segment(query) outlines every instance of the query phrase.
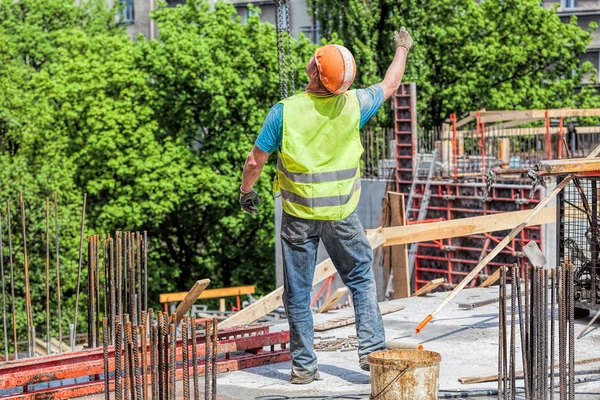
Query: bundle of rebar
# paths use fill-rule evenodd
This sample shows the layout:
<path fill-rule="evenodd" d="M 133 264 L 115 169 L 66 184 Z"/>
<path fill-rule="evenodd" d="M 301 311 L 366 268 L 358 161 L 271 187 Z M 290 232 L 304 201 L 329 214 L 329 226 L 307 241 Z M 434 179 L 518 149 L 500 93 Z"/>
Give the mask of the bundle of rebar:
<path fill-rule="evenodd" d="M 144 326 L 147 309 L 147 258 L 148 244 L 147 233 L 116 231 L 116 240 L 109 235 L 101 239 L 99 235 L 88 236 L 88 347 L 98 347 L 100 343 L 99 338 L 100 325 L 102 312 L 108 318 L 109 336 L 110 343 L 114 343 L 113 334 L 117 317 L 126 313 L 130 318 L 133 326 Z"/>
<path fill-rule="evenodd" d="M 114 399 L 147 400 L 151 397 L 154 400 L 176 400 L 176 383 L 178 378 L 183 379 L 183 400 L 190 400 L 193 394 L 194 400 L 200 400 L 199 379 L 201 371 L 199 365 L 198 342 L 201 338 L 195 326 L 203 322 L 206 330 L 205 339 L 204 369 L 205 385 L 204 396 L 205 400 L 216 400 L 217 350 L 218 335 L 216 319 L 197 320 L 197 318 L 184 316 L 181 322 L 181 327 L 177 326 L 176 314 L 170 316 L 161 312 L 155 317 L 154 312 L 151 308 L 148 313 L 142 312 L 141 325 L 137 326 L 130 321 L 127 314 L 116 318 L 114 338 L 115 342 L 114 363 L 108 357 L 110 344 L 108 331 L 109 319 L 104 317 L 102 325 L 104 349 L 105 392 L 107 399 L 110 391 L 109 376 L 114 375 Z M 181 365 L 178 367 L 178 343 L 181 342 Z M 147 391 L 150 383 L 151 390 Z M 182 333 L 178 339 L 178 332 Z"/>
<path fill-rule="evenodd" d="M 517 393 L 516 379 L 524 379 L 525 399 L 538 400 L 554 399 L 555 388 L 558 388 L 559 400 L 575 400 L 575 394 L 574 301 L 574 270 L 572 265 L 566 264 L 550 271 L 542 267 L 527 268 L 525 272 L 524 289 L 525 299 L 523 308 L 521 284 L 517 264 L 511 268 L 501 267 L 500 282 L 499 313 L 498 372 L 498 399 L 516 399 Z M 516 334 L 520 334 L 522 371 L 517 371 L 517 353 Z M 507 321 L 507 281 L 510 274 L 511 284 L 510 310 L 511 318 Z M 556 324 L 558 324 L 558 365 L 554 364 L 556 350 L 555 346 Z M 553 371 L 558 367 L 558 375 Z M 517 317 L 519 327 L 517 332 Z"/>

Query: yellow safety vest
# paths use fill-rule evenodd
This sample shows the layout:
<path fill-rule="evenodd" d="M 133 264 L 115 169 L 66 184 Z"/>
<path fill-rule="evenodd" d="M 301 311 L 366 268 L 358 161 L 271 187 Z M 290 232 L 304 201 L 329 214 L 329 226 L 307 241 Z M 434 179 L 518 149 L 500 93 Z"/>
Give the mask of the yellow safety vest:
<path fill-rule="evenodd" d="M 360 196 L 360 162 L 363 151 L 359 133 L 360 109 L 355 90 L 343 94 L 323 97 L 302 93 L 283 100 L 283 124 L 282 147 L 279 153 L 277 175 L 274 190 L 281 192 L 283 208 L 286 213 L 301 218 L 315 220 L 338 220 L 346 218 L 356 209 Z"/>

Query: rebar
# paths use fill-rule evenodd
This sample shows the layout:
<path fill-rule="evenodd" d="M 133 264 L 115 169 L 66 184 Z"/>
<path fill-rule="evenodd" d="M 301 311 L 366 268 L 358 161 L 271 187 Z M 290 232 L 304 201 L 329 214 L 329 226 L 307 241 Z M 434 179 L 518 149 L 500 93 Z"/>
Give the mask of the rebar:
<path fill-rule="evenodd" d="M 498 346 L 498 400 L 502 400 L 503 386 L 504 379 L 503 358 L 503 332 L 505 328 L 503 317 L 502 309 L 503 305 L 503 293 L 502 289 L 505 280 L 505 276 L 504 267 L 500 266 L 500 276 L 499 283 L 500 287 L 499 292 L 499 313 Z"/>
<path fill-rule="evenodd" d="M 143 305 L 144 309 L 148 309 L 148 254 L 147 231 L 144 231 L 143 244 L 144 261 L 143 264 L 144 268 L 143 287 L 144 287 L 143 292 Z"/>
<path fill-rule="evenodd" d="M 102 254 L 103 276 L 103 294 L 104 316 L 110 316 L 110 298 L 108 285 L 109 281 L 108 274 L 108 262 L 107 251 L 108 253 L 107 244 L 107 239 L 103 237 L 102 242 Z"/>
<path fill-rule="evenodd" d="M 7 200 L 7 230 L 9 250 L 9 266 L 10 270 L 11 292 L 12 314 L 13 339 L 14 355 L 14 359 L 17 360 L 18 358 L 18 348 L 17 329 L 15 303 L 15 295 L 14 288 L 15 284 L 14 275 L 13 252 L 12 245 L 12 228 L 11 221 L 10 200 Z"/>
<path fill-rule="evenodd" d="M 84 193 L 83 198 L 83 202 L 81 218 L 80 239 L 79 253 L 78 262 L 78 270 L 76 288 L 76 295 L 74 315 L 74 323 L 73 321 L 74 328 L 74 332 L 73 337 L 76 337 L 77 329 L 77 325 L 78 309 L 80 288 L 83 253 L 83 246 L 85 223 L 86 195 L 86 193 Z"/>
<path fill-rule="evenodd" d="M 3 242 L 2 221 L 1 214 L 0 217 L 0 271 L 1 275 L 2 295 L 3 321 L 4 338 L 5 356 L 5 360 L 8 360 L 8 333 L 7 326 L 6 303 L 5 282 L 4 263 Z"/>
<path fill-rule="evenodd" d="M 505 396 L 508 386 L 508 379 L 509 381 L 508 372 L 508 349 L 507 326 L 507 317 L 506 312 L 507 302 L 506 295 L 507 273 L 507 269 L 504 265 L 502 274 L 503 278 L 501 289 L 502 293 L 501 297 L 502 301 L 502 309 L 501 307 L 503 325 L 502 323 L 502 343 L 503 349 L 502 348 L 503 359 L 502 357 L 503 365 L 503 391 Z"/>
<path fill-rule="evenodd" d="M 184 400 L 190 400 L 190 395 L 189 372 L 189 366 L 188 349 L 189 345 L 188 340 L 189 335 L 188 332 L 188 323 L 189 323 L 187 315 L 183 317 L 182 326 L 182 355 L 183 377 L 183 396 Z"/>
<path fill-rule="evenodd" d="M 144 310 L 141 314 L 141 324 L 140 328 L 141 342 L 141 357 L 142 379 L 142 400 L 148 400 L 148 386 L 147 375 L 148 371 L 147 360 L 147 342 L 146 338 L 147 334 L 147 314 Z"/>
<path fill-rule="evenodd" d="M 21 214 L 23 239 L 24 267 L 25 286 L 26 306 L 26 310 L 28 325 L 28 351 L 29 357 L 33 357 L 35 354 L 35 343 L 32 334 L 33 320 L 31 306 L 29 275 L 29 270 L 27 250 L 26 231 L 26 221 L 23 197 L 22 191 L 19 196 Z"/>
<path fill-rule="evenodd" d="M 176 337 L 175 324 L 171 323 L 169 326 L 170 344 L 170 360 L 169 371 L 170 375 L 169 390 L 169 400 L 176 400 L 176 346 Z"/>
<path fill-rule="evenodd" d="M 109 255 L 110 261 L 109 265 L 110 285 L 110 301 L 111 307 L 110 313 L 111 329 L 111 333 L 114 337 L 115 321 L 117 317 L 116 296 L 116 286 L 115 274 L 116 272 L 115 268 L 114 247 L 114 240 L 111 236 L 109 239 Z"/>
<path fill-rule="evenodd" d="M 138 400 L 136 394 L 137 385 L 135 384 L 136 380 L 136 373 L 135 368 L 136 364 L 134 356 L 136 352 L 134 351 L 133 338 L 133 326 L 132 322 L 128 319 L 127 324 L 128 347 L 129 369 L 129 388 L 130 398 L 133 400 Z"/>
<path fill-rule="evenodd" d="M 123 341 L 122 332 L 122 321 L 118 319 L 115 323 L 115 332 L 114 336 L 115 344 L 115 400 L 121 400 L 122 396 L 122 369 L 121 365 L 122 353 L 122 345 Z"/>
<path fill-rule="evenodd" d="M 142 276 L 141 259 L 141 234 L 138 232 L 136 232 L 136 244 L 137 266 L 137 272 L 138 278 L 136 302 L 137 304 L 137 312 L 138 318 L 141 318 L 141 312 L 146 310 L 142 306 L 142 280 L 143 274 Z"/>
<path fill-rule="evenodd" d="M 94 286 L 95 284 L 94 269 L 93 264 L 95 260 L 93 253 L 93 240 L 91 235 L 88 238 L 88 309 L 88 344 L 89 348 L 95 348 L 96 346 L 95 341 L 96 337 L 95 328 L 95 297 L 96 299 Z"/>
<path fill-rule="evenodd" d="M 558 268 L 558 276 L 557 274 L 559 289 L 559 329 L 559 396 L 560 400 L 566 400 L 565 386 L 566 380 L 565 366 L 566 359 L 565 340 L 566 336 L 565 331 L 565 311 L 564 272 L 562 263 Z"/>
<path fill-rule="evenodd" d="M 49 199 L 50 198 L 46 197 L 45 210 L 45 251 L 45 278 L 46 300 L 46 338 L 45 336 L 46 350 L 47 354 L 51 354 L 50 343 L 50 335 L 51 337 L 50 328 L 50 272 L 50 235 L 49 231 L 50 223 Z"/>
<path fill-rule="evenodd" d="M 522 366 L 526 399 L 530 399 L 529 382 L 529 371 L 527 359 L 526 344 L 525 327 L 524 318 L 524 314 L 527 315 L 527 310 L 523 310 L 523 301 L 521 295 L 521 284 L 518 272 L 516 275 L 516 280 L 515 284 L 517 293 L 517 297 L 519 322 L 520 338 L 522 358 Z"/>
<path fill-rule="evenodd" d="M 211 377 L 210 377 L 212 370 L 210 366 L 212 358 L 212 348 L 210 343 L 211 341 L 211 331 L 210 327 L 211 321 L 207 319 L 205 322 L 205 400 L 211 400 L 210 388 L 211 384 Z"/>
<path fill-rule="evenodd" d="M 218 328 L 217 319 L 213 317 L 212 326 L 213 335 L 212 342 L 212 365 L 211 363 L 212 369 L 211 375 L 212 379 L 211 392 L 212 396 L 212 400 L 216 400 L 217 388 L 217 362 Z"/>
<path fill-rule="evenodd" d="M 140 366 L 139 341 L 139 329 L 137 326 L 133 326 L 132 331 L 133 339 L 132 343 L 133 351 L 133 362 L 134 368 L 135 386 L 135 390 L 136 400 L 142 400 L 142 386 L 143 382 L 142 379 L 142 375 Z"/>
<path fill-rule="evenodd" d="M 60 262 L 59 239 L 58 204 L 57 193 L 53 192 L 54 208 L 55 232 L 55 244 L 56 266 L 56 271 L 57 309 L 59 344 L 59 353 L 63 353 L 62 319 L 62 309 L 61 305 L 62 299 L 61 285 Z"/>
<path fill-rule="evenodd" d="M 568 362 L 569 378 L 569 400 L 575 400 L 575 350 L 574 317 L 575 311 L 574 300 L 574 268 L 573 264 L 568 264 L 567 268 L 569 277 L 568 299 L 569 309 L 568 333 L 569 345 L 569 358 Z"/>
<path fill-rule="evenodd" d="M 190 320 L 191 324 L 192 351 L 193 376 L 194 400 L 200 400 L 199 386 L 198 377 L 198 359 L 197 348 L 196 325 L 196 320 L 193 315 Z"/>
<path fill-rule="evenodd" d="M 165 363 L 164 354 L 164 341 L 163 337 L 164 335 L 163 322 L 164 320 L 162 311 L 158 311 L 157 316 L 157 329 L 159 332 L 159 336 L 156 345 L 158 349 L 158 354 L 157 361 L 159 373 L 159 378 L 157 382 L 159 389 L 159 399 L 164 399 L 164 369 Z"/>
<path fill-rule="evenodd" d="M 109 352 L 108 348 L 109 344 L 108 329 L 108 318 L 104 317 L 102 321 L 103 343 L 104 367 L 104 372 L 105 394 L 105 399 L 110 400 L 109 375 Z"/>
<path fill-rule="evenodd" d="M 96 313 L 94 322 L 96 327 L 96 347 L 100 346 L 100 334 L 101 328 L 100 326 L 101 322 L 100 317 L 101 313 L 100 300 L 100 278 L 99 267 L 100 263 L 99 240 L 99 235 L 93 235 L 94 251 L 94 255 L 95 259 L 94 264 L 94 276 L 96 280 L 95 284 L 96 298 L 96 308 L 95 313 Z"/>
<path fill-rule="evenodd" d="M 158 331 L 158 325 L 153 321 L 151 324 L 152 330 L 151 357 L 152 379 L 152 400 L 159 400 L 161 397 L 159 371 L 159 343 L 160 343 Z"/>
<path fill-rule="evenodd" d="M 548 390 L 548 374 L 545 373 L 548 367 L 548 328 L 547 324 L 548 292 L 548 270 L 544 267 L 543 272 L 542 298 L 543 306 L 542 320 L 543 334 L 543 358 L 542 356 L 543 364 L 543 386 L 544 390 L 542 395 L 544 400 L 547 398 Z M 553 368 L 552 364 L 550 368 Z"/>
<path fill-rule="evenodd" d="M 161 322 L 163 327 L 163 335 L 162 339 L 163 343 L 163 361 L 164 365 L 163 370 L 163 399 L 168 400 L 169 390 L 169 383 L 170 379 L 169 374 L 169 349 L 170 345 L 169 338 L 169 333 L 168 314 L 163 313 Z"/>
<path fill-rule="evenodd" d="M 510 397 L 514 400 L 516 397 L 516 352 L 515 343 L 516 339 L 515 330 L 515 322 L 516 294 L 516 279 L 517 273 L 516 269 L 517 267 L 515 263 L 511 269 L 511 319 L 510 324 L 511 328 L 510 347 Z"/>
<path fill-rule="evenodd" d="M 554 267 L 551 271 L 550 296 L 551 296 L 550 305 L 550 364 L 553 372 L 554 371 L 554 349 L 555 327 L 555 305 L 556 299 L 555 288 L 556 290 L 555 283 L 556 270 Z M 550 391 L 549 395 L 551 400 L 555 399 L 554 398 L 554 390 L 552 389 L 554 386 L 554 372 L 550 377 Z"/>
<path fill-rule="evenodd" d="M 136 293 L 135 284 L 135 269 L 133 255 L 133 251 L 132 234 L 129 232 L 127 232 L 128 244 L 128 256 L 129 286 L 130 312 L 132 321 L 137 321 Z"/>
<path fill-rule="evenodd" d="M 123 380 L 124 384 L 124 399 L 127 400 L 131 398 L 130 366 L 131 362 L 130 355 L 130 340 L 129 342 L 131 326 L 127 313 L 123 316 L 124 330 L 124 376 Z"/>

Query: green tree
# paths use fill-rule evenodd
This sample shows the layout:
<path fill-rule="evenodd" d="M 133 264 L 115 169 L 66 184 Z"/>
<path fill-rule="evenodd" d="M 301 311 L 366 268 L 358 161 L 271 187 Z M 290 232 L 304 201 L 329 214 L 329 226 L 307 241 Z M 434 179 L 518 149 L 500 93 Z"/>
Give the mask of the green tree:
<path fill-rule="evenodd" d="M 261 293 L 274 287 L 274 207 L 271 192 L 274 163 L 270 164 L 257 186 L 263 200 L 259 216 L 248 216 L 239 209 L 238 196 L 243 164 L 269 108 L 279 99 L 275 29 L 255 15 L 242 24 L 233 6 L 217 3 L 212 10 L 205 1 L 193 0 L 173 9 L 162 2 L 154 13 L 160 33 L 159 39 L 131 41 L 117 19 L 118 9 L 108 7 L 104 0 L 77 2 L 70 0 L 0 0 L 0 121 L 0 200 L 11 199 L 19 340 L 26 339 L 22 241 L 17 193 L 24 191 L 32 301 L 38 337 L 45 336 L 45 199 L 57 191 L 60 204 L 60 231 L 63 301 L 63 332 L 66 338 L 68 321 L 72 321 L 77 271 L 82 193 L 88 193 L 86 234 L 105 234 L 120 230 L 147 230 L 152 241 L 150 251 L 150 304 L 157 305 L 158 293 L 188 289 L 197 278 L 211 278 L 213 287 L 255 283 Z M 302 71 L 314 48 L 304 37 L 294 43 L 295 72 L 300 86 L 308 80 Z M 81 292 L 78 332 L 84 332 L 86 293 Z M 5 265 L 8 269 L 7 229 L 3 222 Z M 56 291 L 53 283 L 51 311 L 56 310 Z M 54 335 L 59 325 L 53 313 L 52 327 Z M 3 204 L 0 213 L 4 223 L 6 217 Z M 84 266 L 82 286 L 88 275 Z"/>
<path fill-rule="evenodd" d="M 584 75 L 594 75 L 591 63 L 580 64 L 579 57 L 585 50 L 590 41 L 590 33 L 579 28 L 574 17 L 566 24 L 561 22 L 554 9 L 544 9 L 537 0 L 489 0 L 478 2 L 471 0 L 393 1 L 389 0 L 369 1 L 351 0 L 347 2 L 332 0 L 319 1 L 309 0 L 309 5 L 319 21 L 323 35 L 327 38 L 337 35 L 354 53 L 357 61 L 360 84 L 373 84 L 382 77 L 393 55 L 393 31 L 404 25 L 413 35 L 415 45 L 409 56 L 405 81 L 415 81 L 417 85 L 421 126 L 427 129 L 439 128 L 451 112 L 460 116 L 477 109 L 514 109 L 572 107 L 599 105 L 598 97 L 593 87 L 581 86 Z M 339 12 L 343 5 L 345 13 Z"/>

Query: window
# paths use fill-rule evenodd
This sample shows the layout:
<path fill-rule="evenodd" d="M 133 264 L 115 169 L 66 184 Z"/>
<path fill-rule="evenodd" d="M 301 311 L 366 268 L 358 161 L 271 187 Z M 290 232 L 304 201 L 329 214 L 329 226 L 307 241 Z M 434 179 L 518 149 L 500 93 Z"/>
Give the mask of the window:
<path fill-rule="evenodd" d="M 577 8 L 577 0 L 564 0 L 564 8 L 566 9 L 570 9 Z"/>
<path fill-rule="evenodd" d="M 135 21 L 134 14 L 134 0 L 120 0 L 120 2 L 123 8 L 121 14 L 121 22 L 126 23 L 132 23 Z"/>

